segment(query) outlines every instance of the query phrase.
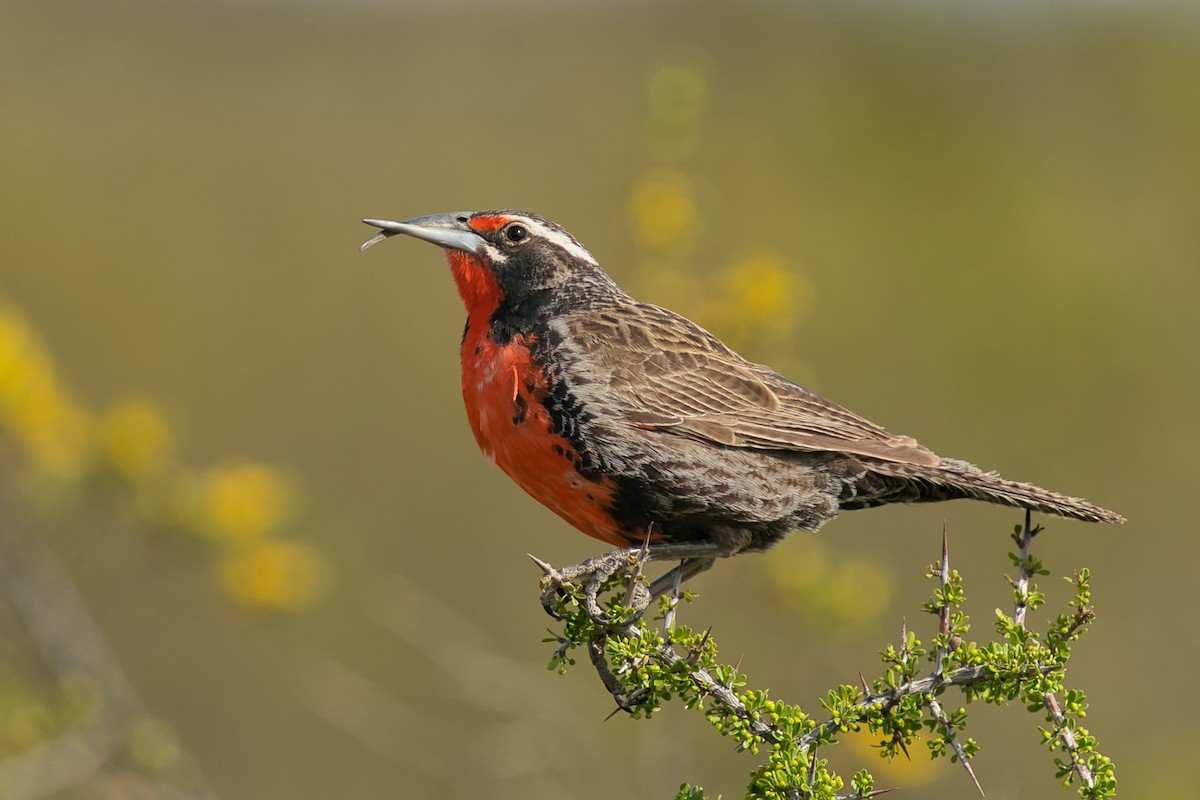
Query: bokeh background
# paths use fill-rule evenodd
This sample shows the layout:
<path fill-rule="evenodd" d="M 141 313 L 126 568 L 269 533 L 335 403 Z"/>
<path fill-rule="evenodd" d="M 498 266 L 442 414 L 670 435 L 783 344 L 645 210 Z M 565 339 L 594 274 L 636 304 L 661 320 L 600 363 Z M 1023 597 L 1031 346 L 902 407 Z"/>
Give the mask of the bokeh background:
<path fill-rule="evenodd" d="M 689 314 L 746 353 L 937 451 L 1102 503 L 1130 517 L 1120 530 L 1051 519 L 1035 550 L 1057 574 L 1044 582 L 1053 608 L 1066 600 L 1060 575 L 1090 565 L 1099 617 L 1068 676 L 1094 704 L 1086 722 L 1115 761 L 1125 797 L 1182 796 L 1190 784 L 1196 704 L 1185 684 L 1197 660 L 1195 574 L 1200 245 L 1200 14 L 1195 3 L 643 3 L 7 2 L 0 8 L 0 205 L 0 795 L 6 798 L 669 797 L 684 779 L 737 798 L 755 761 L 737 754 L 696 715 L 672 708 L 650 723 L 611 718 L 608 695 L 585 666 L 563 678 L 546 672 L 545 620 L 526 551 L 565 565 L 601 549 L 527 498 L 477 453 L 460 408 L 456 355 L 463 314 L 438 251 L 396 240 L 360 256 L 361 219 L 498 207 L 532 209 L 564 224 L 636 295 Z M 995 507 L 958 503 L 860 512 L 704 575 L 684 621 L 707 627 L 755 685 L 814 709 L 825 688 L 873 674 L 904 618 L 926 638 L 933 627 L 918 612 L 945 523 L 981 639 L 997 606 L 1009 607 L 1007 535 L 1021 515 Z M 1030 715 L 1018 708 L 974 707 L 970 732 L 984 747 L 974 766 L 990 798 L 1063 797 Z M 864 739 L 834 752 L 835 763 L 931 799 L 972 794 L 966 775 L 946 762 L 883 765 Z"/>

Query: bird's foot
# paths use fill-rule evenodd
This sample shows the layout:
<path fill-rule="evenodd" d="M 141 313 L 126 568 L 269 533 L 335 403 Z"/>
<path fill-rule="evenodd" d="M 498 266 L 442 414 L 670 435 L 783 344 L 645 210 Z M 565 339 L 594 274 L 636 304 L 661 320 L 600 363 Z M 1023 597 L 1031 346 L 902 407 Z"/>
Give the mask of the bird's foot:
<path fill-rule="evenodd" d="M 579 564 L 559 569 L 535 557 L 530 556 L 543 572 L 542 605 L 551 617 L 562 618 L 562 599 L 571 589 L 578 590 L 578 600 L 590 619 L 598 624 L 609 625 L 618 621 L 601 605 L 600 594 L 612 587 L 610 582 L 619 572 L 629 573 L 630 580 L 623 605 L 640 615 L 649 604 L 651 596 L 641 577 L 641 564 L 645 558 L 645 550 L 638 548 L 619 548 L 591 558 Z"/>
<path fill-rule="evenodd" d="M 613 579 L 620 574 L 628 577 L 624 598 L 617 605 L 633 611 L 633 620 L 640 616 L 654 599 L 669 592 L 677 593 L 682 582 L 708 569 L 723 552 L 711 541 L 678 543 L 663 543 L 635 548 L 618 548 L 588 559 L 579 564 L 558 569 L 536 557 L 530 556 L 543 572 L 542 605 L 549 615 L 557 619 L 562 617 L 563 597 L 572 590 L 578 591 L 578 600 L 590 619 L 598 624 L 607 625 L 627 621 L 632 618 L 623 614 L 616 620 L 610 610 L 603 606 L 599 596 L 615 587 Z M 678 560 L 679 565 L 648 586 L 643 575 L 643 566 L 647 561 Z"/>

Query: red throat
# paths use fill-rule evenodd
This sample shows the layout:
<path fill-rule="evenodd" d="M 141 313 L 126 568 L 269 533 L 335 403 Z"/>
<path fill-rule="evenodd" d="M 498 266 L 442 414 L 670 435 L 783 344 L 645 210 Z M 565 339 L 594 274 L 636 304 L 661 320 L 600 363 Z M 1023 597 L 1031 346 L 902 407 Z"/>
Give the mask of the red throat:
<path fill-rule="evenodd" d="M 503 291 L 493 271 L 479 257 L 456 250 L 447 250 L 446 254 L 456 286 L 468 313 L 469 323 L 473 328 L 477 323 L 486 326 L 503 299 Z"/>

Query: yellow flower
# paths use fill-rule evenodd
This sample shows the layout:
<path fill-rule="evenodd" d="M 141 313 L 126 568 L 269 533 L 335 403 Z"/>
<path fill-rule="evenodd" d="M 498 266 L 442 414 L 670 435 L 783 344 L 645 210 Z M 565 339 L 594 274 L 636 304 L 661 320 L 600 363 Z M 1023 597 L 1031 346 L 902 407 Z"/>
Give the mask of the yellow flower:
<path fill-rule="evenodd" d="M 52 712 L 43 703 L 28 697 L 7 698 L 4 709 L 0 709 L 0 749 L 9 749 L 13 751 L 20 751 L 46 739 L 52 734 L 55 724 Z"/>
<path fill-rule="evenodd" d="M 44 404 L 57 394 L 53 369 L 43 348 L 21 316 L 9 309 L 0 309 L 0 414 L 7 425 L 19 431 L 24 427 L 37 425 L 40 417 L 44 416 Z"/>
<path fill-rule="evenodd" d="M 874 564 L 864 560 L 850 559 L 841 564 L 828 578 L 827 609 L 844 623 L 857 626 L 866 626 L 878 619 L 886 609 L 890 600 L 891 586 L 890 578 Z"/>
<path fill-rule="evenodd" d="M 728 271 L 726 281 L 731 298 L 740 310 L 749 316 L 781 318 L 790 322 L 793 309 L 793 275 L 787 269 L 783 259 L 773 253 L 761 253 L 746 259 L 736 264 Z"/>
<path fill-rule="evenodd" d="M 764 561 L 764 567 L 780 593 L 813 620 L 836 630 L 865 629 L 874 623 L 887 608 L 891 593 L 891 584 L 888 575 L 872 563 L 862 560 L 835 557 L 828 546 L 811 536 L 798 535 L 773 553 L 771 559 Z"/>
<path fill-rule="evenodd" d="M 864 724 L 859 731 L 841 735 L 855 755 L 877 779 L 877 785 L 897 785 L 911 787 L 929 784 L 948 771 L 948 762 L 928 758 L 928 750 L 922 737 L 908 747 L 910 759 L 901 754 L 889 761 L 881 760 L 882 752 L 879 748 L 882 735 L 872 735 Z M 874 763 L 867 762 L 867 758 L 874 758 Z"/>
<path fill-rule="evenodd" d="M 643 246 L 658 250 L 671 250 L 677 254 L 690 248 L 699 225 L 699 215 L 691 182 L 684 174 L 673 172 L 661 172 L 644 178 L 635 188 L 631 197 L 629 211 L 636 241 Z"/>
<path fill-rule="evenodd" d="M 92 421 L 90 415 L 74 403 L 59 384 L 49 355 L 24 320 L 13 310 L 0 307 L 0 424 L 11 429 L 36 466 L 56 477 L 74 479 L 82 474 L 90 460 L 92 449 Z"/>
<path fill-rule="evenodd" d="M 203 494 L 203 506 L 214 535 L 231 543 L 244 543 L 258 538 L 279 526 L 288 514 L 289 494 L 283 478 L 278 472 L 261 465 L 246 465 L 210 471 L 206 477 Z"/>
<path fill-rule="evenodd" d="M 127 478 L 134 480 L 159 471 L 167 462 L 173 446 L 171 434 L 159 411 L 151 403 L 140 400 L 131 400 L 118 405 L 109 412 L 103 422 L 103 444 L 108 457 L 119 472 Z"/>
<path fill-rule="evenodd" d="M 764 567 L 778 588 L 785 593 L 798 597 L 810 597 L 818 592 L 831 569 L 828 547 L 815 537 L 800 533 L 792 537 L 790 542 L 772 554 L 772 558 L 762 562 Z"/>
<path fill-rule="evenodd" d="M 0 398 L 4 398 L 8 394 L 12 373 L 28 346 L 30 333 L 22 317 L 10 307 L 0 305 Z"/>
<path fill-rule="evenodd" d="M 251 549 L 226 557 L 221 568 L 221 581 L 229 595 L 243 604 L 267 610 L 291 611 L 301 608 L 309 603 L 315 595 L 322 575 L 322 566 L 318 556 L 311 548 L 299 543 L 269 539 L 260 542 Z"/>

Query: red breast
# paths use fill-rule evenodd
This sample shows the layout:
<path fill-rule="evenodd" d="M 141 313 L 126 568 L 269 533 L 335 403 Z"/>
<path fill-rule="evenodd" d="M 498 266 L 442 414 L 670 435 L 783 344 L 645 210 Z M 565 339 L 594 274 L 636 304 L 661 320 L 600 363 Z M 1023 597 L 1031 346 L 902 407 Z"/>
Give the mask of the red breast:
<path fill-rule="evenodd" d="M 537 339 L 526 335 L 515 335 L 501 345 L 490 334 L 490 321 L 505 297 L 496 273 L 478 258 L 457 250 L 445 251 L 459 293 L 469 314 L 461 349 L 462 390 L 468 421 L 481 451 L 527 493 L 585 534 L 618 546 L 630 543 L 609 512 L 616 489 L 611 480 L 598 476 L 586 477 L 578 468 L 580 458 L 569 441 L 556 433 L 544 402 L 549 394 L 549 380 L 543 365 L 536 363 L 532 348 Z M 504 218 L 484 217 L 473 220 L 471 225 L 494 231 Z"/>
<path fill-rule="evenodd" d="M 569 441 L 553 431 L 553 422 L 543 402 L 550 393 L 545 372 L 533 359 L 530 342 L 518 335 L 502 346 L 489 339 L 484 328 L 469 326 L 462 347 L 462 389 L 468 420 L 480 449 L 527 493 L 585 534 L 615 545 L 630 544 L 609 512 L 616 487 L 610 479 L 596 476 L 589 479 L 578 469 L 579 458 Z"/>

